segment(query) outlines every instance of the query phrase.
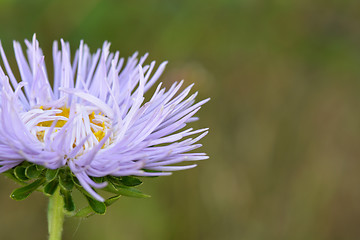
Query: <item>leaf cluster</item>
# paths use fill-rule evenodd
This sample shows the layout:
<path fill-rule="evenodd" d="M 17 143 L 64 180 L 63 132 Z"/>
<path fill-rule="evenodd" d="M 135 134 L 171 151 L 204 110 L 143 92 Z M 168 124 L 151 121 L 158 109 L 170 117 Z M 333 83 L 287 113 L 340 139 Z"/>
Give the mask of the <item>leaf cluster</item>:
<path fill-rule="evenodd" d="M 27 162 L 23 162 L 23 163 L 3 173 L 5 175 L 23 186 L 14 190 L 10 196 L 12 199 L 20 201 L 26 199 L 29 195 L 35 191 L 43 192 L 47 196 L 52 196 L 59 187 L 64 201 L 64 207 L 65 213 L 70 216 L 83 217 L 88 217 L 97 214 L 105 214 L 107 208 L 122 196 L 141 198 L 151 197 L 143 193 L 134 187 L 141 185 L 142 181 L 135 177 L 129 176 L 117 177 L 113 176 L 97 177 L 98 178 L 92 177 L 92 180 L 98 183 L 107 182 L 107 186 L 101 190 L 103 190 L 113 195 L 103 202 L 101 202 L 95 199 L 83 188 L 74 174 L 70 170 L 68 167 L 64 167 L 57 169 L 48 169 L 42 166 Z M 77 210 L 72 196 L 73 191 L 78 191 L 87 199 L 88 206 Z"/>

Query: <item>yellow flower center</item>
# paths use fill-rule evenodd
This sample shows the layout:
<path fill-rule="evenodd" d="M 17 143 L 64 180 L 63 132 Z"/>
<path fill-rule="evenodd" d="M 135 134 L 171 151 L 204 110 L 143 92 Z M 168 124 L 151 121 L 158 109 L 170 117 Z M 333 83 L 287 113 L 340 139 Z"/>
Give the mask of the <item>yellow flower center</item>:
<path fill-rule="evenodd" d="M 104 137 L 105 137 L 107 128 L 106 129 L 105 123 L 104 121 L 100 121 L 98 117 L 100 116 L 104 117 L 105 116 L 101 112 L 97 114 L 96 115 L 94 111 L 92 113 L 88 115 L 89 121 L 90 122 L 91 132 L 93 133 L 99 143 Z M 70 108 L 66 107 L 62 107 L 56 110 L 61 110 L 61 112 L 60 113 L 56 113 L 55 116 L 59 116 L 64 117 L 68 119 L 70 114 Z M 44 127 L 51 127 L 54 121 L 42 121 L 44 122 L 40 122 L 35 126 Z M 36 135 L 39 141 L 44 142 L 45 130 L 41 130 L 36 132 Z M 55 132 L 59 131 L 56 128 L 60 128 L 64 126 L 67 122 L 67 120 L 58 120 L 55 125 L 55 131 Z M 44 108 L 45 107 L 41 106 L 39 108 L 45 111 L 49 109 L 44 109 Z M 73 147 L 77 146 L 74 142 Z M 99 127 L 94 127 L 97 126 Z"/>

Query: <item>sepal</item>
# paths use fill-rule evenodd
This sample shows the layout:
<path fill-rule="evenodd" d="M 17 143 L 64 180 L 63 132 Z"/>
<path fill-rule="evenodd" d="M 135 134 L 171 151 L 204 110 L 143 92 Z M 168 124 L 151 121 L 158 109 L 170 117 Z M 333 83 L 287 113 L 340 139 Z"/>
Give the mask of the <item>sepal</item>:
<path fill-rule="evenodd" d="M 122 185 L 118 185 L 113 183 L 109 183 L 103 190 L 119 195 L 130 197 L 143 198 L 147 198 L 151 196 L 146 194 L 143 193 L 139 190 L 133 187 L 124 186 Z"/>
<path fill-rule="evenodd" d="M 70 214 L 75 211 L 75 205 L 72 198 L 72 192 L 64 190 L 65 189 L 61 189 L 60 192 L 63 197 L 64 201 L 64 208 L 68 214 L 69 212 Z"/>
<path fill-rule="evenodd" d="M 26 176 L 25 171 L 26 173 L 26 168 L 22 166 L 17 166 L 16 168 L 15 166 L 14 173 L 15 177 L 19 180 L 22 181 L 26 181 L 30 179 Z"/>
<path fill-rule="evenodd" d="M 104 201 L 106 202 L 104 202 L 106 206 L 110 206 L 111 205 L 115 202 L 121 197 L 123 196 L 119 195 L 116 195 L 116 196 L 108 198 L 108 199 Z"/>
<path fill-rule="evenodd" d="M 85 196 L 89 204 L 89 205 L 94 212 L 98 214 L 102 214 L 101 215 L 105 214 L 106 210 L 106 206 L 104 202 L 101 202 L 96 200 L 91 197 L 87 196 Z"/>
<path fill-rule="evenodd" d="M 49 196 L 53 195 L 57 188 L 59 184 L 58 180 L 56 179 L 50 182 L 47 182 L 44 187 L 43 191 L 45 195 Z"/>
<path fill-rule="evenodd" d="M 57 177 L 59 170 L 60 169 L 47 169 L 46 172 L 45 176 L 47 181 L 49 182 L 53 180 Z"/>
<path fill-rule="evenodd" d="M 27 167 L 25 171 L 25 175 L 30 179 L 34 179 L 39 177 L 42 173 L 42 171 L 45 169 L 38 169 L 37 165 L 31 165 Z"/>
<path fill-rule="evenodd" d="M 96 177 L 90 177 L 96 183 L 100 183 L 107 182 L 107 186 L 100 190 L 115 194 L 103 202 L 98 201 L 83 188 L 76 176 L 72 173 L 68 167 L 64 167 L 57 169 L 48 169 L 43 166 L 24 161 L 19 165 L 3 173 L 5 175 L 9 178 L 17 182 L 23 186 L 13 191 L 10 197 L 15 200 L 25 200 L 33 191 L 41 191 L 47 196 L 52 196 L 60 186 L 60 193 L 64 201 L 64 210 L 68 216 L 87 217 L 97 214 L 105 214 L 107 208 L 123 196 L 141 198 L 147 198 L 151 196 L 143 193 L 135 187 L 141 185 L 142 181 L 136 177 L 132 176 L 126 176 L 118 177 L 114 176 Z M 78 189 L 86 199 L 89 205 L 77 211 L 72 196 L 73 189 Z"/>
<path fill-rule="evenodd" d="M 71 175 L 70 171 L 61 171 L 59 175 L 59 181 L 60 185 L 64 190 L 71 191 L 73 189 L 74 185 L 74 181 Z"/>
<path fill-rule="evenodd" d="M 141 180 L 137 178 L 132 176 L 128 176 L 118 177 L 108 176 L 107 179 L 108 179 L 115 184 L 120 185 L 122 185 L 132 187 L 137 186 L 142 184 L 142 182 Z"/>
<path fill-rule="evenodd" d="M 26 199 L 29 195 L 39 187 L 45 182 L 45 178 L 41 178 L 27 185 L 20 188 L 16 189 L 11 193 L 10 197 L 15 200 L 22 200 Z"/>

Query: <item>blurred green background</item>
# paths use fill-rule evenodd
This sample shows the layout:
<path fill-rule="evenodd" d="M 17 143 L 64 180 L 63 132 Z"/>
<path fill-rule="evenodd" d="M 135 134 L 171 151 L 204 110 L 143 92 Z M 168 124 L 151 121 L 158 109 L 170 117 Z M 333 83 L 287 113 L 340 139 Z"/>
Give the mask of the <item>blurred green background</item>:
<path fill-rule="evenodd" d="M 94 52 L 106 40 L 112 42 L 112 51 L 119 50 L 125 58 L 135 51 L 150 53 L 150 58 L 158 61 L 169 60 L 169 64 L 161 79 L 168 84 L 184 78 L 187 84 L 196 83 L 194 89 L 200 92 L 199 99 L 213 98 L 199 113 L 201 120 L 191 126 L 198 127 L 210 127 L 211 133 L 201 142 L 205 145 L 201 150 L 210 154 L 210 159 L 200 163 L 196 169 L 176 173 L 172 176 L 146 180 L 141 189 L 153 197 L 149 199 L 124 198 L 111 207 L 105 216 L 96 216 L 85 220 L 67 219 L 65 224 L 64 239 L 128 239 L 186 240 L 204 239 L 285 240 L 360 239 L 359 143 L 360 139 L 360 1 L 260 0 L 196 0 L 174 1 L 156 0 L 140 1 L 82 0 L 22 1 L 0 0 L 0 38 L 12 63 L 12 40 L 30 39 L 35 31 L 45 54 L 47 63 L 51 70 L 51 46 L 53 40 L 62 38 L 69 41 L 74 51 L 83 38 Z M 1 176 L 0 181 L 0 239 L 47 239 L 46 211 L 47 199 L 41 194 L 34 194 L 24 202 L 15 202 L 8 197 L 15 185 Z"/>

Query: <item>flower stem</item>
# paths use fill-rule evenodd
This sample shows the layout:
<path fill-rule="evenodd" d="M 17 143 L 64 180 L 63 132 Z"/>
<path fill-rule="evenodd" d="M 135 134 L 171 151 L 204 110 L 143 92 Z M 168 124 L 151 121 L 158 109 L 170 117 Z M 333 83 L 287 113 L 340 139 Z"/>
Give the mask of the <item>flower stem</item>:
<path fill-rule="evenodd" d="M 48 222 L 49 240 L 61 240 L 62 230 L 63 230 L 64 214 L 63 206 L 64 204 L 63 198 L 60 193 L 59 187 L 49 199 L 48 212 Z"/>

